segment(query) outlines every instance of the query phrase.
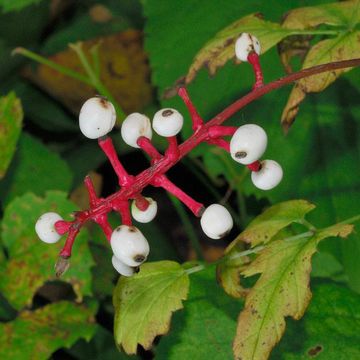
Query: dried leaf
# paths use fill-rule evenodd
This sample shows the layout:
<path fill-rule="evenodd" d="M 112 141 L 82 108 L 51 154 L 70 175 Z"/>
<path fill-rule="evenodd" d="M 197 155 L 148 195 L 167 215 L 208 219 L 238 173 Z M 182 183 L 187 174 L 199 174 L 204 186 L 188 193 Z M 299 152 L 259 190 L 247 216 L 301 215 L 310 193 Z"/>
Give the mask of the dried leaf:
<path fill-rule="evenodd" d="M 331 62 L 360 57 L 360 31 L 354 31 L 348 33 L 342 34 L 334 38 L 321 41 L 312 47 L 307 55 L 302 68 L 307 68 L 313 66 Z M 287 131 L 294 121 L 296 115 L 299 110 L 299 105 L 304 99 L 306 94 L 314 92 L 321 92 L 338 78 L 342 74 L 352 69 L 346 68 L 323 73 L 302 79 L 297 82 L 292 91 L 283 112 L 281 122 L 285 131 Z"/>
<path fill-rule="evenodd" d="M 105 85 L 110 91 L 126 113 L 138 111 L 152 100 L 152 88 L 149 82 L 150 71 L 147 61 L 147 57 L 142 47 L 142 36 L 141 32 L 134 30 L 129 30 L 121 33 L 83 42 L 83 49 L 90 60 L 90 50 L 94 45 L 99 44 L 99 55 L 100 61 L 101 79 Z M 29 79 L 60 101 L 72 111 L 77 114 L 86 99 L 96 94 L 94 89 L 78 81 L 68 77 L 44 65 L 40 65 L 34 70 L 28 67 L 25 74 Z M 69 49 L 49 57 L 49 59 L 59 64 L 70 68 L 80 73 L 85 73 L 76 54 L 73 50 Z"/>
<path fill-rule="evenodd" d="M 243 273 L 246 276 L 261 274 L 259 279 L 246 297 L 245 309 L 239 315 L 238 326 L 233 348 L 236 359 L 247 360 L 266 360 L 272 349 L 282 336 L 285 330 L 285 317 L 290 316 L 296 319 L 301 319 L 311 298 L 311 294 L 309 284 L 311 268 L 311 257 L 316 251 L 317 244 L 327 237 L 337 236 L 346 237 L 354 228 L 350 225 L 338 224 L 320 231 L 310 238 L 287 241 L 283 240 L 274 241 L 263 251 Z"/>
<path fill-rule="evenodd" d="M 263 20 L 259 14 L 252 14 L 238 20 L 229 26 L 217 33 L 214 38 L 209 41 L 197 54 L 186 76 L 185 82 L 189 83 L 193 80 L 200 69 L 205 66 L 208 70 L 210 75 L 214 75 L 219 67 L 222 67 L 229 60 L 235 57 L 234 45 L 236 40 L 242 32 L 248 32 L 254 35 L 260 40 L 261 46 L 261 52 L 263 53 L 275 45 L 288 35 L 289 31 L 286 29 L 281 28 L 279 24 Z"/>

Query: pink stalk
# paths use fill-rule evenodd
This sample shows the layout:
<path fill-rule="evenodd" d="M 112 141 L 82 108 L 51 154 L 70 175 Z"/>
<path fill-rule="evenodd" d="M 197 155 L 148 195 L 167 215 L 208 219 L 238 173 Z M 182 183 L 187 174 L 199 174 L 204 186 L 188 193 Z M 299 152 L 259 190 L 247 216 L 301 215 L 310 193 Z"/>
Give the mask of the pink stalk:
<path fill-rule="evenodd" d="M 118 177 L 120 186 L 125 186 L 132 183 L 132 176 L 130 176 L 124 168 L 120 161 L 118 157 L 111 138 L 106 136 L 105 138 L 99 138 L 98 143 L 101 148 L 108 158 L 114 170 Z"/>
<path fill-rule="evenodd" d="M 261 68 L 260 62 L 258 54 L 254 51 L 252 51 L 248 56 L 248 62 L 252 65 L 255 76 L 255 83 L 253 87 L 253 89 L 256 89 L 263 86 L 264 85 L 262 69 Z"/>
<path fill-rule="evenodd" d="M 76 213 L 76 218 L 70 226 L 62 224 L 58 226 L 68 226 L 69 235 L 63 249 L 60 254 L 65 259 L 71 255 L 71 247 L 80 228 L 86 221 L 96 219 L 112 210 L 119 211 L 125 224 L 131 224 L 131 220 L 128 203 L 129 199 L 136 198 L 143 190 L 148 185 L 160 186 L 179 198 L 196 216 L 200 216 L 204 206 L 198 203 L 169 181 L 164 174 L 182 158 L 202 142 L 213 141 L 209 136 L 209 132 L 212 127 L 220 125 L 238 111 L 253 101 L 274 90 L 303 78 L 328 71 L 356 66 L 360 66 L 360 59 L 353 59 L 320 65 L 291 74 L 263 86 L 257 86 L 248 94 L 233 103 L 212 119 L 204 124 L 190 100 L 184 87 L 179 90 L 179 94 L 183 99 L 189 110 L 193 121 L 193 126 L 196 132 L 184 142 L 178 146 L 179 156 L 172 159 L 168 156 L 159 156 L 152 166 L 134 177 L 128 175 L 120 163 L 110 140 L 99 140 L 99 144 L 107 155 L 122 183 L 122 188 L 117 192 L 104 199 L 100 199 L 97 205 L 92 208 Z M 261 162 L 255 162 L 247 167 L 252 171 L 259 171 Z M 69 263 L 60 262 L 55 266 L 64 267 Z M 260 75 L 256 75 L 259 79 L 258 84 L 260 84 Z M 158 156 L 152 149 L 152 154 Z"/>
<path fill-rule="evenodd" d="M 162 156 L 154 146 L 151 142 L 151 140 L 146 137 L 142 136 L 138 138 L 137 142 L 138 146 L 154 160 L 160 159 Z"/>
<path fill-rule="evenodd" d="M 110 240 L 113 230 L 111 226 L 108 221 L 107 216 L 106 214 L 103 214 L 96 217 L 94 217 L 94 221 L 101 227 L 105 235 L 107 240 L 110 242 Z"/>
<path fill-rule="evenodd" d="M 230 153 L 230 145 L 227 141 L 223 139 L 218 138 L 216 139 L 211 139 L 207 141 L 207 143 L 215 145 L 221 148 Z"/>
<path fill-rule="evenodd" d="M 169 145 L 167 149 L 165 154 L 168 158 L 169 160 L 174 161 L 179 157 L 179 151 L 178 144 L 176 136 L 171 136 L 173 137 L 168 137 L 167 139 L 169 143 Z"/>
<path fill-rule="evenodd" d="M 54 225 L 56 231 L 59 235 L 63 235 L 68 232 L 70 228 L 73 223 L 72 222 L 68 222 L 63 220 L 58 220 Z"/>
<path fill-rule="evenodd" d="M 155 178 L 153 182 L 153 186 L 161 187 L 176 197 L 182 202 L 193 212 L 195 216 L 200 217 L 202 214 L 204 209 L 204 205 L 196 201 L 179 188 L 173 183 L 164 175 Z"/>
<path fill-rule="evenodd" d="M 260 170 L 261 169 L 261 165 L 260 160 L 259 162 L 258 160 L 248 165 L 247 166 L 249 170 L 256 172 Z"/>
<path fill-rule="evenodd" d="M 84 183 L 88 192 L 89 199 L 89 203 L 91 208 L 97 205 L 99 201 L 98 197 L 97 197 L 95 189 L 91 179 L 89 175 L 87 175 L 84 180 Z"/>
<path fill-rule="evenodd" d="M 139 194 L 134 197 L 136 207 L 141 211 L 146 211 L 149 206 L 150 205 L 148 200 L 141 195 Z"/>
<path fill-rule="evenodd" d="M 190 114 L 193 125 L 192 126 L 194 132 L 195 132 L 204 124 L 203 120 L 200 116 L 192 102 L 185 87 L 180 87 L 178 91 L 178 95 L 181 97 L 185 104 Z"/>
<path fill-rule="evenodd" d="M 211 126 L 213 127 L 209 128 L 208 133 L 210 138 L 213 139 L 219 138 L 225 136 L 231 136 L 236 132 L 238 128 L 237 127 L 229 126 Z"/>

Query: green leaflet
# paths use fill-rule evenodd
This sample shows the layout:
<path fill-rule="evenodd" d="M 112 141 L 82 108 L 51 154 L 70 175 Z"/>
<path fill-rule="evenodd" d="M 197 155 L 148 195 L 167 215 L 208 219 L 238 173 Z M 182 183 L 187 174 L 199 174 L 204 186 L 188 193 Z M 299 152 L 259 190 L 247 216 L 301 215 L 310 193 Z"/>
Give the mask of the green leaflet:
<path fill-rule="evenodd" d="M 146 263 L 141 266 L 139 273 L 129 278 L 124 277 L 120 277 L 114 292 L 113 301 L 115 309 L 114 334 L 116 343 L 125 350 L 126 354 L 135 354 L 139 343 L 146 349 L 151 348 L 154 338 L 158 335 L 162 335 L 168 332 L 172 313 L 177 310 L 183 308 L 182 301 L 187 298 L 189 283 L 188 275 L 185 271 L 178 263 L 170 261 L 161 261 L 152 263 Z"/>

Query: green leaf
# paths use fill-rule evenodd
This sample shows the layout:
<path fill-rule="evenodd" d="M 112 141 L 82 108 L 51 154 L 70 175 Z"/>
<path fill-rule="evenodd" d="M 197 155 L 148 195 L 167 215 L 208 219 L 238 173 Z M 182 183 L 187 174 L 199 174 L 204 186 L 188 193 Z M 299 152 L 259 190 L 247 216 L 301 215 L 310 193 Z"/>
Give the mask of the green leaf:
<path fill-rule="evenodd" d="M 344 1 L 340 3 L 334 3 L 316 6 L 306 7 L 291 10 L 286 15 L 282 25 L 284 28 L 291 29 L 306 29 L 316 27 L 322 24 L 341 27 L 351 28 L 360 21 L 359 0 L 355 0 L 353 1 Z"/>
<path fill-rule="evenodd" d="M 314 358 L 321 360 L 339 360 L 356 359 L 360 358 L 360 347 L 359 349 L 360 337 L 359 331 L 360 325 L 360 296 L 344 287 L 332 283 L 330 284 L 319 284 L 313 288 L 313 297 L 310 305 L 303 319 L 298 322 L 289 322 L 289 327 L 283 339 L 275 350 L 271 359 L 278 360 L 295 360 Z"/>
<path fill-rule="evenodd" d="M 53 211 L 65 216 L 77 209 L 75 205 L 68 200 L 66 194 L 58 191 L 52 191 L 47 193 L 44 199 L 38 197 L 33 194 L 29 193 L 17 198 L 10 203 L 5 210 L 4 217 L 1 224 L 1 237 L 8 254 L 9 260 L 1 265 L 2 274 L 0 282 L 0 290 L 14 308 L 19 309 L 31 305 L 33 296 L 38 289 L 47 281 L 56 280 L 54 266 L 62 246 L 63 240 L 56 244 L 45 244 L 38 239 L 34 229 L 35 224 L 40 215 L 46 212 Z M 71 284 L 77 296 L 77 300 L 81 302 L 82 296 L 91 295 L 91 269 L 93 262 L 87 243 L 88 233 L 86 229 L 82 229 L 77 238 L 74 247 L 74 254 L 71 259 L 71 267 L 61 279 Z"/>
<path fill-rule="evenodd" d="M 151 348 L 154 337 L 167 333 L 169 329 L 171 316 L 173 312 L 182 308 L 182 301 L 187 298 L 189 283 L 188 275 L 185 271 L 178 263 L 170 261 L 162 261 L 153 263 L 146 263 L 141 266 L 139 273 L 130 278 L 120 277 L 119 281 L 115 289 L 113 299 L 115 310 L 115 317 L 114 332 L 116 343 L 124 349 L 127 354 L 135 354 L 139 343 L 146 349 Z"/>
<path fill-rule="evenodd" d="M 352 31 L 327 40 L 320 41 L 310 49 L 301 67 L 306 68 L 321 64 L 360 57 L 360 31 Z M 351 68 L 345 68 L 312 76 L 299 80 L 294 87 L 290 95 L 282 115 L 281 122 L 285 130 L 288 130 L 294 121 L 299 109 L 299 105 L 305 98 L 307 93 L 320 92 L 327 88 L 332 83 L 342 74 L 351 70 Z"/>
<path fill-rule="evenodd" d="M 4 204 L 8 204 L 14 198 L 22 195 L 27 192 L 32 192 L 38 195 L 44 195 L 45 191 L 50 190 L 56 190 L 69 191 L 72 181 L 72 175 L 68 166 L 65 161 L 60 158 L 59 155 L 51 151 L 37 139 L 23 132 L 20 138 L 17 151 L 9 168 L 7 175 L 0 185 L 0 193 Z"/>
<path fill-rule="evenodd" d="M 32 4 L 37 4 L 42 0 L 0 0 L 0 7 L 2 7 L 4 12 L 16 11 L 26 7 Z"/>
<path fill-rule="evenodd" d="M 182 360 L 190 358 L 194 360 L 208 360 L 210 356 L 212 360 L 216 360 L 233 359 L 231 346 L 236 328 L 236 320 L 239 312 L 243 305 L 243 301 L 235 300 L 225 294 L 215 281 L 214 268 L 206 268 L 205 270 L 191 274 L 189 299 L 185 303 L 184 310 L 180 312 L 175 313 L 172 320 L 172 326 L 169 334 L 161 338 L 159 345 L 156 348 L 155 359 Z"/>
<path fill-rule="evenodd" d="M 319 231 L 309 238 L 294 240 L 277 240 L 268 245 L 243 273 L 246 276 L 261 274 L 259 279 L 246 297 L 245 307 L 239 316 L 236 336 L 233 349 L 236 358 L 256 360 L 267 359 L 272 349 L 281 338 L 285 330 L 285 317 L 290 316 L 297 320 L 302 317 L 311 298 L 311 294 L 309 285 L 312 255 L 316 252 L 317 244 L 322 240 L 328 237 L 337 236 L 346 237 L 353 229 L 352 225 L 337 224 Z"/>
<path fill-rule="evenodd" d="M 285 37 L 293 32 L 282 28 L 279 24 L 272 22 L 263 20 L 261 15 L 257 13 L 242 18 L 236 21 L 219 32 L 208 42 L 204 46 L 198 53 L 189 69 L 185 79 L 186 83 L 191 82 L 202 67 L 207 67 L 210 75 L 214 75 L 219 67 L 221 67 L 229 60 L 235 58 L 234 43 L 241 33 L 246 32 L 256 36 L 259 40 L 261 44 L 261 53 L 265 53 L 269 49 L 277 44 Z"/>
<path fill-rule="evenodd" d="M 23 117 L 23 113 L 20 101 L 16 97 L 15 93 L 11 92 L 6 96 L 0 98 L 0 180 L 4 176 L 10 163 L 15 151 L 17 142 L 20 135 Z"/>
<path fill-rule="evenodd" d="M 5 359 L 15 359 L 20 360 L 35 359 L 39 360 L 44 359 L 49 359 L 52 353 L 56 350 L 63 347 L 70 347 L 78 339 L 83 338 L 89 340 L 95 332 L 96 328 L 93 309 L 88 308 L 65 301 L 48 305 L 33 311 L 23 311 L 14 321 L 3 324 L 0 324 L 0 358 Z"/>

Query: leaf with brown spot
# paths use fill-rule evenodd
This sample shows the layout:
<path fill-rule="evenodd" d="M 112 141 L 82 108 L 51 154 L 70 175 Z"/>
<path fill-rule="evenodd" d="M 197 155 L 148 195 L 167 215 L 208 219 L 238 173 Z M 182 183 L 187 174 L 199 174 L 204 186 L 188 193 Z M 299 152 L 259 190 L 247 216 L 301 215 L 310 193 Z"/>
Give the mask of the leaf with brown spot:
<path fill-rule="evenodd" d="M 13 92 L 5 96 L 0 98 L 0 180 L 4 176 L 12 159 L 16 149 L 16 145 L 20 135 L 21 131 L 23 116 L 22 106 L 20 100 L 16 98 L 16 96 Z"/>
<path fill-rule="evenodd" d="M 100 71 L 100 78 L 104 84 L 114 96 L 117 101 L 126 113 L 137 111 L 151 102 L 153 90 L 149 81 L 150 73 L 147 57 L 143 49 L 142 42 L 142 32 L 135 30 L 128 30 L 117 34 L 108 36 L 83 42 L 83 49 L 90 60 L 90 50 L 94 45 L 99 44 Z M 39 65 L 34 72 L 31 67 L 27 68 L 25 74 L 29 79 L 61 102 L 77 115 L 84 101 L 90 97 L 96 94 L 94 89 L 78 81 L 64 75 L 44 65 Z M 49 59 L 61 65 L 80 73 L 85 73 L 76 54 L 73 50 L 69 49 L 48 57 Z"/>
<path fill-rule="evenodd" d="M 319 42 L 311 48 L 305 59 L 302 67 L 307 68 L 325 63 L 360 57 L 360 31 L 355 31 L 343 34 L 331 39 L 327 39 Z M 289 98 L 282 115 L 281 122 L 285 131 L 287 131 L 294 121 L 299 109 L 300 104 L 308 93 L 321 92 L 331 84 L 342 74 L 352 69 L 346 68 L 323 73 L 305 78 L 298 81 L 290 94 Z"/>
<path fill-rule="evenodd" d="M 282 28 L 279 24 L 263 20 L 260 14 L 251 14 L 236 21 L 216 34 L 197 54 L 186 76 L 185 82 L 190 83 L 195 77 L 198 72 L 202 67 L 206 67 L 211 75 L 215 74 L 218 68 L 224 66 L 226 62 L 235 57 L 234 45 L 237 38 L 244 32 L 250 33 L 258 38 L 261 44 L 261 53 L 265 53 L 269 49 L 278 43 L 292 31 Z"/>
<path fill-rule="evenodd" d="M 96 328 L 94 316 L 95 308 L 89 308 L 64 301 L 45 306 L 34 311 L 24 311 L 13 321 L 0 324 L 0 359 L 36 360 L 49 359 L 54 351 L 60 348 L 72 346 L 78 339 L 83 338 L 89 341 L 95 332 Z"/>
<path fill-rule="evenodd" d="M 135 354 L 139 343 L 146 349 L 150 349 L 153 341 L 156 336 L 165 334 L 169 331 L 171 317 L 173 312 L 182 308 L 182 301 L 187 299 L 189 287 L 189 280 L 188 275 L 185 271 L 178 263 L 171 261 L 161 261 L 142 265 L 138 274 L 128 278 L 124 277 L 120 277 L 114 292 L 113 300 L 115 312 L 114 334 L 117 345 L 123 348 L 127 354 Z"/>
<path fill-rule="evenodd" d="M 263 360 L 267 359 L 272 349 L 281 338 L 285 330 L 285 317 L 290 316 L 296 319 L 301 319 L 311 298 L 311 294 L 309 285 L 311 268 L 311 259 L 320 241 L 328 237 L 338 236 L 345 237 L 354 229 L 352 225 L 338 224 L 317 232 L 312 237 L 293 240 L 277 240 L 268 245 L 242 274 L 246 276 L 261 274 L 258 280 L 247 296 L 244 310 L 240 313 L 236 335 L 233 347 L 235 358 L 245 360 Z"/>

